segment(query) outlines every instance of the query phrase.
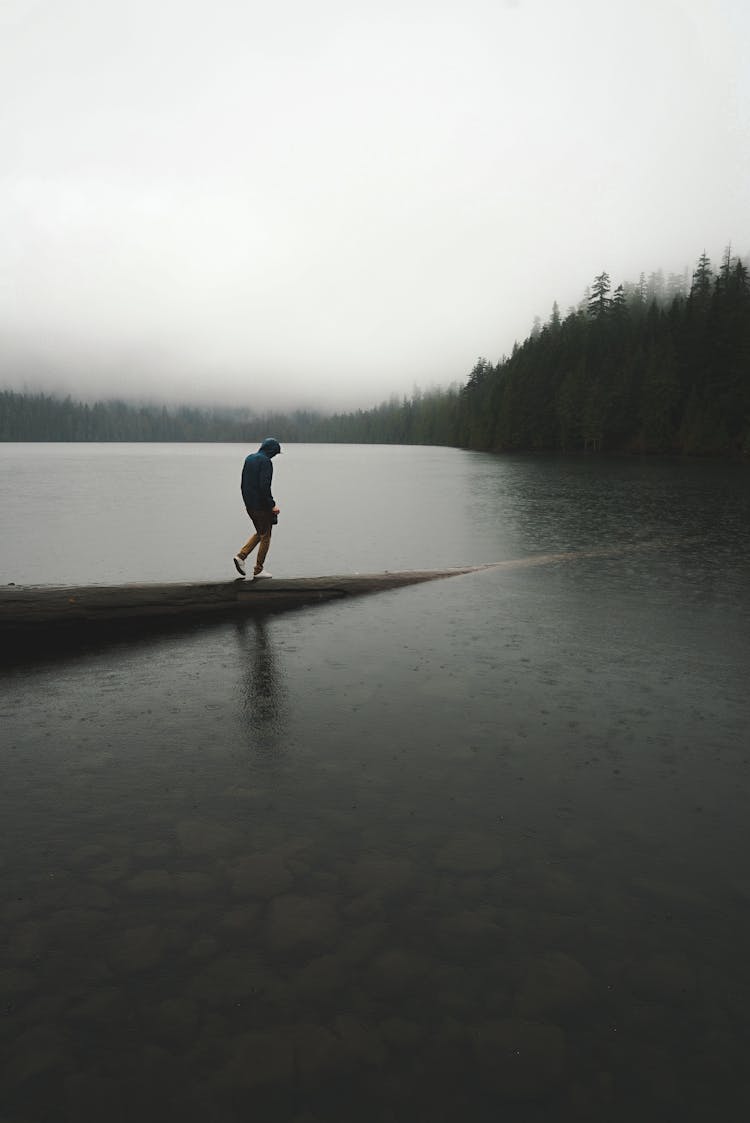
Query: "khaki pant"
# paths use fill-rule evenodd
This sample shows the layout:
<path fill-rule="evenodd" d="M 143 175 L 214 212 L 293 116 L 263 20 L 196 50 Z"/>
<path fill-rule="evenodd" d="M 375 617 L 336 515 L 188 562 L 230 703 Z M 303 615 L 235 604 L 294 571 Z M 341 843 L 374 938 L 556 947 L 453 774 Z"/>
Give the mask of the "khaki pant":
<path fill-rule="evenodd" d="M 254 549 L 259 546 L 254 569 L 254 576 L 262 571 L 267 554 L 270 547 L 272 528 L 272 512 L 263 510 L 249 510 L 248 513 L 253 523 L 256 532 L 238 552 L 238 556 L 244 561 Z"/>

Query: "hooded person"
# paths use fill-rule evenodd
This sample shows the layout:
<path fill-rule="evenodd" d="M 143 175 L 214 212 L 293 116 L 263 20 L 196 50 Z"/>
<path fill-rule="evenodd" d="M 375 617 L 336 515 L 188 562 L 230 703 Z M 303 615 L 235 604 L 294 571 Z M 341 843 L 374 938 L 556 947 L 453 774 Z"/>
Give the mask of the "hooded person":
<path fill-rule="evenodd" d="M 248 455 L 244 462 L 241 481 L 241 491 L 246 510 L 255 528 L 255 533 L 238 552 L 233 559 L 235 567 L 242 577 L 246 576 L 245 562 L 253 550 L 259 546 L 254 569 L 254 579 L 270 578 L 272 574 L 263 568 L 271 541 L 272 525 L 276 523 L 279 509 L 274 500 L 271 489 L 273 474 L 272 458 L 281 452 L 281 446 L 276 438 L 266 438 L 256 452 Z"/>

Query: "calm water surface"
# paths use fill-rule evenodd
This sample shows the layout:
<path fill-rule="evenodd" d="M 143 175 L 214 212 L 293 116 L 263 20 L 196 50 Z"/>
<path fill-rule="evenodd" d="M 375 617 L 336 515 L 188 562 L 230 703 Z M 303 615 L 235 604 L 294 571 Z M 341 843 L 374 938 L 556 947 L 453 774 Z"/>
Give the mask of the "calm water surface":
<path fill-rule="evenodd" d="M 281 518 L 268 564 L 279 576 L 514 561 L 519 565 L 261 620 L 216 625 L 9 670 L 0 683 L 3 961 L 0 970 L 1 1118 L 11 1120 L 378 1121 L 698 1120 L 745 1117 L 750 1101 L 746 1060 L 750 1004 L 749 769 L 747 671 L 750 654 L 750 508 L 747 470 L 715 464 L 490 457 L 451 450 L 292 446 L 274 463 Z M 0 580 L 26 583 L 225 578 L 247 528 L 236 487 L 244 450 L 236 446 L 0 446 Z M 555 552 L 571 555 L 536 566 L 523 561 Z"/>

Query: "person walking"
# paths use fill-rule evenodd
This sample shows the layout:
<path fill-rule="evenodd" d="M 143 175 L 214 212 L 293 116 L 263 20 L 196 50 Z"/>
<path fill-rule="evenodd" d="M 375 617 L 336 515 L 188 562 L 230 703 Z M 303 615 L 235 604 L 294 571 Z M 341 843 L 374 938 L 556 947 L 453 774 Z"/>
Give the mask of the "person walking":
<path fill-rule="evenodd" d="M 246 577 L 245 562 L 252 551 L 258 547 L 254 570 L 254 579 L 270 578 L 272 574 L 263 568 L 270 546 L 272 527 L 277 521 L 279 510 L 271 491 L 273 472 L 272 458 L 281 452 L 281 447 L 277 439 L 266 438 L 255 453 L 248 455 L 244 462 L 241 481 L 241 493 L 247 512 L 253 523 L 255 532 L 233 558 L 234 565 L 241 576 Z"/>

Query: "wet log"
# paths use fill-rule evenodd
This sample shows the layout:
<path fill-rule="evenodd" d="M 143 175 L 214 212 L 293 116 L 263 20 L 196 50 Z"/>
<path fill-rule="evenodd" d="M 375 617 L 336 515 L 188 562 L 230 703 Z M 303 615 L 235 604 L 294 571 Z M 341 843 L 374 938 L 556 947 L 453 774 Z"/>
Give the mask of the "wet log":
<path fill-rule="evenodd" d="M 14 632 L 44 631 L 71 628 L 78 629 L 121 622 L 243 614 L 273 613 L 310 604 L 379 592 L 403 586 L 474 572 L 487 567 L 480 566 L 430 571 L 393 572 L 254 581 L 239 579 L 227 582 L 153 584 L 128 584 L 116 586 L 7 586 L 0 588 L 0 627 L 7 636 Z"/>
<path fill-rule="evenodd" d="M 404 586 L 488 570 L 507 570 L 564 564 L 577 560 L 616 556 L 664 547 L 665 540 L 603 546 L 584 550 L 535 555 L 481 565 L 425 571 L 391 572 L 257 581 L 240 579 L 222 582 L 75 586 L 0 586 L 0 664 L 11 665 L 26 657 L 39 659 L 56 650 L 86 649 L 92 641 L 107 643 L 123 638 L 140 638 L 189 627 L 208 621 L 268 615 L 322 602 L 375 593 Z"/>

